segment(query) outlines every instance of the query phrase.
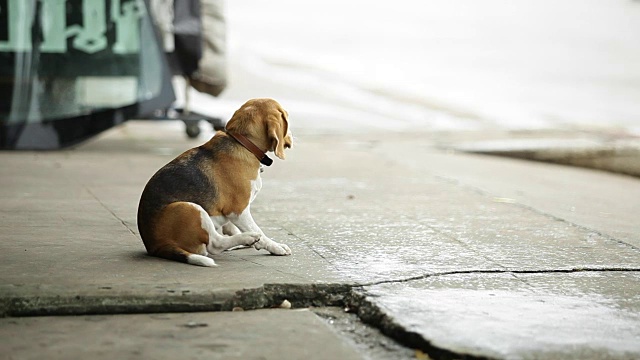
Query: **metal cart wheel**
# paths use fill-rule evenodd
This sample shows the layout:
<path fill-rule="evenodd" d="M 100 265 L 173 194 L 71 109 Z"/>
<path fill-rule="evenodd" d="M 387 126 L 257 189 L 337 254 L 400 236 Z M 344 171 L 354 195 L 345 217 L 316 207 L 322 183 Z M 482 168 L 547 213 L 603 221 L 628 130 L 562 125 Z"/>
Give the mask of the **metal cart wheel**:
<path fill-rule="evenodd" d="M 205 121 L 212 125 L 213 131 L 222 130 L 225 128 L 225 123 L 222 119 L 193 112 L 186 114 L 182 108 L 170 108 L 168 109 L 163 109 L 155 111 L 149 118 L 155 120 L 181 120 L 185 125 L 185 131 L 187 136 L 192 139 L 198 137 L 201 133 L 200 121 Z"/>
<path fill-rule="evenodd" d="M 201 130 L 199 124 L 200 120 L 184 120 L 184 122 L 186 126 L 186 133 L 189 138 L 195 138 L 199 136 L 201 132 Z"/>

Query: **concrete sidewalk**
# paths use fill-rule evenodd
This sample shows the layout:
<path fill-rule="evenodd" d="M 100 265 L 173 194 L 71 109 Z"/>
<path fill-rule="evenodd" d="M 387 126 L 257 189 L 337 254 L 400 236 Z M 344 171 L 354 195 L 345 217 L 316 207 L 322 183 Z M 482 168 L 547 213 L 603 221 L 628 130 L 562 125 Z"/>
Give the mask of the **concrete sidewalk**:
<path fill-rule="evenodd" d="M 286 161 L 278 161 L 263 173 L 263 188 L 252 208 L 256 220 L 267 234 L 293 248 L 291 257 L 276 257 L 250 249 L 228 252 L 216 257 L 217 268 L 203 268 L 146 257 L 135 223 L 137 203 L 145 182 L 157 169 L 181 152 L 206 140 L 185 140 L 175 124 L 131 122 L 75 149 L 48 153 L 0 153 L 0 314 L 0 352 L 11 357 L 100 358 L 127 357 L 169 358 L 210 356 L 216 358 L 367 358 L 366 353 L 307 311 L 277 309 L 237 313 L 212 313 L 208 311 L 273 308 L 288 299 L 297 310 L 311 306 L 342 306 L 403 344 L 435 358 L 640 358 L 640 179 L 591 170 L 439 150 L 428 134 L 375 134 L 320 136 L 305 135 L 297 138 Z M 78 317 L 20 317 L 43 315 L 83 315 Z M 120 331 L 96 341 L 112 328 Z M 146 315 L 95 316 L 113 313 Z M 174 350 L 160 351 L 175 343 Z"/>

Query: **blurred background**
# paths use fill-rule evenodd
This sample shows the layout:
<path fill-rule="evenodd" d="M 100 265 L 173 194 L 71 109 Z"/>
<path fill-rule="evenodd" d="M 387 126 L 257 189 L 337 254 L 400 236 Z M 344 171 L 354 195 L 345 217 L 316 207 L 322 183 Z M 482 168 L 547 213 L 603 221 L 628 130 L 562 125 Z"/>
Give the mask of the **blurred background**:
<path fill-rule="evenodd" d="M 624 0 L 481 0 L 400 0 L 391 2 L 351 1 L 235 0 L 226 2 L 229 83 L 225 92 L 218 99 L 198 104 L 226 119 L 245 99 L 262 96 L 275 97 L 291 111 L 294 125 L 304 132 L 360 131 L 377 129 L 402 131 L 433 130 L 456 131 L 501 129 L 514 130 L 611 130 L 640 135 L 640 1 Z"/>
<path fill-rule="evenodd" d="M 72 145 L 131 118 L 145 118 L 154 110 L 166 110 L 176 94 L 172 109 L 200 114 L 219 128 L 243 102 L 252 97 L 273 97 L 289 109 L 297 134 L 366 131 L 415 131 L 462 132 L 591 131 L 640 136 L 640 1 L 628 0 L 399 0 L 391 2 L 350 1 L 166 0 L 0 0 L 0 148 L 54 148 Z M 151 118 L 176 118 L 176 113 L 161 113 Z M 189 91 L 179 75 L 187 75 L 193 88 Z"/>

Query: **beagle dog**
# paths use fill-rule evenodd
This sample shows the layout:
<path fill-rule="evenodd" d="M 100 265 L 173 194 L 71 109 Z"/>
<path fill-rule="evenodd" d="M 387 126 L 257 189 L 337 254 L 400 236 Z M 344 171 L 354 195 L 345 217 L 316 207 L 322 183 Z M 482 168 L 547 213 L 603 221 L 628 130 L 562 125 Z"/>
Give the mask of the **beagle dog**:
<path fill-rule="evenodd" d="M 264 165 L 269 166 L 272 162 L 265 152 L 274 152 L 278 158 L 285 159 L 284 149 L 292 147 L 292 136 L 288 124 L 288 113 L 274 99 L 251 99 L 241 106 L 227 123 L 225 131 L 218 131 L 207 143 L 186 151 L 156 172 L 145 186 L 138 206 L 137 221 L 139 231 L 147 252 L 151 255 L 201 266 L 217 266 L 211 256 L 236 246 L 253 246 L 256 250 L 265 249 L 273 255 L 291 255 L 291 250 L 287 245 L 275 242 L 265 235 L 254 220 L 250 212 L 250 205 L 262 186 L 260 175 Z"/>

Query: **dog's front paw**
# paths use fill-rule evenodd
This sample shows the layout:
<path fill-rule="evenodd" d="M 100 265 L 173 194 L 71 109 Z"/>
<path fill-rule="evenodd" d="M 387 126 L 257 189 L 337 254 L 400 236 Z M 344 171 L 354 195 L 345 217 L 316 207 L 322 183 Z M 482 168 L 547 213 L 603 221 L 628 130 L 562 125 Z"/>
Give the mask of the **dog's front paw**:
<path fill-rule="evenodd" d="M 287 245 L 279 243 L 273 241 L 269 241 L 264 248 L 272 254 L 275 255 L 282 256 L 291 255 L 291 250 Z"/>
<path fill-rule="evenodd" d="M 284 252 L 283 254 L 276 254 L 279 255 L 291 255 L 292 253 L 291 249 L 285 244 L 280 243 L 276 243 L 276 245 L 280 247 Z"/>

